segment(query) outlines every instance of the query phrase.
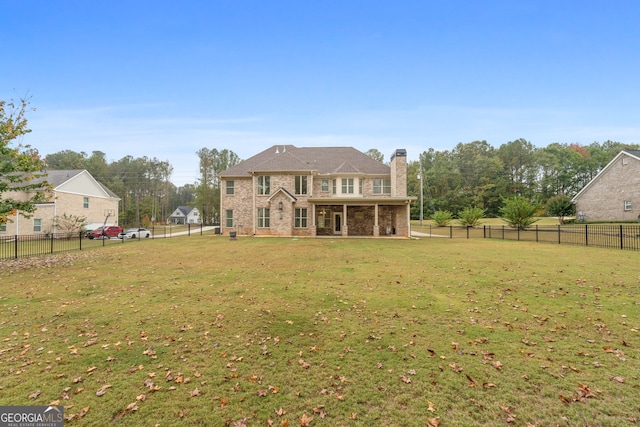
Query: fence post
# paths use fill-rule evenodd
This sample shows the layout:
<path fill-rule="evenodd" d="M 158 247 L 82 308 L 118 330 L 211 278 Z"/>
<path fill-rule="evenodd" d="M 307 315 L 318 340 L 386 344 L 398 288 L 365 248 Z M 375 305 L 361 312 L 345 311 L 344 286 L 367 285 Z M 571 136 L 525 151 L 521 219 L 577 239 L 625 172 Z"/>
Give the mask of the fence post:
<path fill-rule="evenodd" d="M 560 225 L 557 226 L 558 234 L 558 244 L 561 244 Z"/>
<path fill-rule="evenodd" d="M 51 233 L 50 248 L 50 253 L 52 254 L 54 250 L 54 233 Z"/>
<path fill-rule="evenodd" d="M 506 226 L 502 225 L 502 238 L 504 241 L 505 237 L 505 227 Z"/>
<path fill-rule="evenodd" d="M 585 246 L 588 246 L 588 226 L 589 225 L 585 224 Z"/>
<path fill-rule="evenodd" d="M 188 231 L 187 235 L 190 236 L 191 223 L 188 223 L 187 225 Z"/>
<path fill-rule="evenodd" d="M 15 235 L 14 246 L 15 251 L 14 254 L 16 260 L 18 257 L 18 249 L 19 245 L 18 244 L 18 240 L 19 236 L 17 234 Z"/>
<path fill-rule="evenodd" d="M 620 241 L 620 249 L 624 249 L 623 238 L 623 226 L 621 225 L 619 225 Z"/>
<path fill-rule="evenodd" d="M 453 226 L 449 226 L 450 232 L 450 239 L 454 238 L 453 237 Z"/>
<path fill-rule="evenodd" d="M 486 238 L 486 225 L 484 225 L 483 228 L 483 238 L 487 239 Z"/>
<path fill-rule="evenodd" d="M 467 240 L 468 238 L 469 240 L 469 236 L 470 232 L 469 234 L 469 228 L 471 227 L 467 226 L 466 229 Z"/>
<path fill-rule="evenodd" d="M 536 232 L 535 234 L 536 238 L 536 242 L 540 241 L 539 240 L 538 233 L 539 231 L 537 223 L 536 225 Z"/>
<path fill-rule="evenodd" d="M 83 236 L 82 235 L 82 231 L 80 231 L 79 234 L 79 250 L 82 250 L 82 240 Z"/>
<path fill-rule="evenodd" d="M 517 229 L 517 241 L 520 241 L 520 226 L 518 226 Z"/>

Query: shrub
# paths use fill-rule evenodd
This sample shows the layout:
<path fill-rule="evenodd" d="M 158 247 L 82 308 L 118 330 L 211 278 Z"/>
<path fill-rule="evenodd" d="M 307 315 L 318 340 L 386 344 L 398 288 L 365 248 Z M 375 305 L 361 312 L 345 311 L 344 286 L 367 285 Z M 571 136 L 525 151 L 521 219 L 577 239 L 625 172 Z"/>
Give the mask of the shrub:
<path fill-rule="evenodd" d="M 450 211 L 442 210 L 438 210 L 432 215 L 432 219 L 438 227 L 443 227 L 449 225 L 449 224 L 453 219 L 453 215 Z"/>
<path fill-rule="evenodd" d="M 547 201 L 546 206 L 546 211 L 547 215 L 552 216 L 558 217 L 559 224 L 564 224 L 565 222 L 564 217 L 575 215 L 576 208 L 570 197 L 566 195 L 562 194 L 557 195 L 552 197 Z"/>
<path fill-rule="evenodd" d="M 481 219 L 484 218 L 485 210 L 477 207 L 467 207 L 458 213 L 458 221 L 461 225 L 474 227 L 481 224 Z"/>
<path fill-rule="evenodd" d="M 534 217 L 538 207 L 526 198 L 519 196 L 514 196 L 504 200 L 504 206 L 500 208 L 500 213 L 504 221 L 510 226 L 522 230 L 539 220 Z"/>

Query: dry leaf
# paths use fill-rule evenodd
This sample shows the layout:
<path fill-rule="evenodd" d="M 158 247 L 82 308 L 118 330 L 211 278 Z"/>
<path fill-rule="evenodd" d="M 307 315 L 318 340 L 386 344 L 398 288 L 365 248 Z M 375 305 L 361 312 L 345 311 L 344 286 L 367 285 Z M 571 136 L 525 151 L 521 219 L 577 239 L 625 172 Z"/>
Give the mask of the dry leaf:
<path fill-rule="evenodd" d="M 299 419 L 300 425 L 304 427 L 305 426 L 309 426 L 311 422 L 313 419 L 314 418 L 306 415 L 306 414 L 302 414 L 304 415 L 300 418 Z"/>
<path fill-rule="evenodd" d="M 40 390 L 36 390 L 35 392 L 29 395 L 28 394 L 28 399 L 34 399 L 38 398 L 41 393 L 41 391 Z"/>
<path fill-rule="evenodd" d="M 109 384 L 105 384 L 107 385 L 104 385 L 97 390 L 96 393 L 97 396 L 102 396 L 107 392 L 105 391 L 111 387 L 111 385 Z"/>
<path fill-rule="evenodd" d="M 189 395 L 191 396 L 189 397 L 193 397 L 201 395 L 200 394 L 200 390 L 196 388 L 197 389 L 192 390 Z"/>

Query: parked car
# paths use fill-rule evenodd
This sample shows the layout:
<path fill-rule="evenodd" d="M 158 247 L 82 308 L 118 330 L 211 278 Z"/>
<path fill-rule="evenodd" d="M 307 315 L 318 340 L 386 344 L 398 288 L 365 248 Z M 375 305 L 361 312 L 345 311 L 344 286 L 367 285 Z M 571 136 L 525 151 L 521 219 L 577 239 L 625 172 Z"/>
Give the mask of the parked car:
<path fill-rule="evenodd" d="M 117 237 L 123 230 L 120 226 L 102 226 L 86 233 L 85 237 L 92 239 L 109 239 L 113 237 Z"/>
<path fill-rule="evenodd" d="M 147 238 L 151 237 L 151 235 L 150 231 L 144 228 L 129 228 L 118 235 L 119 239 L 129 238 L 133 239 L 138 238 Z"/>

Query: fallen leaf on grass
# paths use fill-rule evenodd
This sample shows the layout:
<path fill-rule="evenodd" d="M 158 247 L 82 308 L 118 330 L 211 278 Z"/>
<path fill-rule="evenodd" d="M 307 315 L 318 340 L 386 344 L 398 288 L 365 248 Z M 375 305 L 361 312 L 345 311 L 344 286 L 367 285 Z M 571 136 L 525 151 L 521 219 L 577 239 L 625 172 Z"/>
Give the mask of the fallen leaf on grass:
<path fill-rule="evenodd" d="M 431 412 L 435 412 L 434 404 L 430 401 L 428 401 L 428 406 L 427 410 Z"/>
<path fill-rule="evenodd" d="M 99 396 L 103 396 L 106 392 L 106 390 L 112 387 L 110 384 L 105 384 L 96 391 L 96 395 Z"/>
<path fill-rule="evenodd" d="M 192 390 L 189 395 L 191 396 L 189 397 L 193 397 L 201 395 L 200 394 L 200 390 L 196 388 L 197 389 Z"/>
<path fill-rule="evenodd" d="M 403 382 L 407 384 L 411 383 L 411 379 L 408 377 L 404 375 L 401 375 L 400 378 Z"/>
<path fill-rule="evenodd" d="M 302 417 L 299 418 L 300 425 L 304 427 L 307 426 L 309 426 L 311 422 L 313 419 L 313 417 L 308 416 L 305 414 L 303 414 Z"/>
<path fill-rule="evenodd" d="M 624 377 L 616 376 L 614 377 L 612 377 L 611 380 L 616 381 L 620 383 L 625 383 L 625 379 Z"/>
<path fill-rule="evenodd" d="M 28 395 L 28 399 L 34 399 L 38 398 L 41 393 L 41 391 L 40 390 L 36 390 L 36 391 Z"/>
<path fill-rule="evenodd" d="M 440 422 L 439 418 L 435 417 L 437 418 L 432 418 L 428 419 L 428 427 L 439 427 L 440 423 Z"/>

